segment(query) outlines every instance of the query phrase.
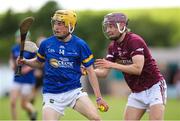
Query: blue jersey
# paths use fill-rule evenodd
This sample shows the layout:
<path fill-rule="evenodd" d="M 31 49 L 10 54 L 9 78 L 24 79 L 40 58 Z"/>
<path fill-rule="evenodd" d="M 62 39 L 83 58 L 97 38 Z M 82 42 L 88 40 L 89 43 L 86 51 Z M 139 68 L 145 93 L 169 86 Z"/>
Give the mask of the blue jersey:
<path fill-rule="evenodd" d="M 81 87 L 80 79 L 81 75 L 80 67 L 82 63 L 85 67 L 88 67 L 94 63 L 94 59 L 91 51 L 85 41 L 81 39 L 74 35 L 72 35 L 72 37 L 68 42 L 64 42 L 60 41 L 54 36 L 51 37 L 42 42 L 38 51 L 37 55 L 37 59 L 41 62 L 45 62 L 44 69 L 45 74 L 44 77 L 43 89 L 43 93 L 60 93 L 64 92 Z"/>
<path fill-rule="evenodd" d="M 33 70 L 25 74 L 20 76 L 15 76 L 14 74 L 14 81 L 20 83 L 28 83 L 32 84 L 35 83 L 35 78 L 33 72 Z M 16 60 L 20 53 L 20 46 L 21 45 L 17 44 L 15 45 L 14 45 L 11 51 L 12 55 L 14 60 Z M 23 56 L 25 57 L 23 58 L 29 59 L 33 58 L 37 55 L 35 53 L 31 53 L 31 52 L 24 51 Z"/>

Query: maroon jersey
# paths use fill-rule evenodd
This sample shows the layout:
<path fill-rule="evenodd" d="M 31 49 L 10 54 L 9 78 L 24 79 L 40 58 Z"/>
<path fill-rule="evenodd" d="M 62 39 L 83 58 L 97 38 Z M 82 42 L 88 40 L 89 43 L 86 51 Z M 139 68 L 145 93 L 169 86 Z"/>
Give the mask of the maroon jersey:
<path fill-rule="evenodd" d="M 128 32 L 125 37 L 123 41 L 119 43 L 116 41 L 112 41 L 109 45 L 108 49 L 108 53 L 106 57 L 107 60 L 121 64 L 126 65 L 132 64 L 132 57 L 136 55 L 144 55 L 145 60 L 141 75 L 134 75 L 126 73 L 123 72 L 125 79 L 129 87 L 131 88 L 132 92 L 139 92 L 148 89 L 161 80 L 163 80 L 164 79 L 162 75 L 160 74 L 160 70 L 159 70 L 155 61 L 152 57 L 150 52 L 144 40 L 139 36 L 131 32 Z"/>

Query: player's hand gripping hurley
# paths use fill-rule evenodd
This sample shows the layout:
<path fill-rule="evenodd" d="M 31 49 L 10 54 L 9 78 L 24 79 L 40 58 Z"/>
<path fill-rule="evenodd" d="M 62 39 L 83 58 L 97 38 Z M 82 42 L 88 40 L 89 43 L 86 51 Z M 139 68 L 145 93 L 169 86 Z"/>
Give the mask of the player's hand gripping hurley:
<path fill-rule="evenodd" d="M 22 23 L 21 21 L 19 28 L 20 26 L 20 34 L 21 38 L 20 49 L 20 54 L 19 59 L 23 59 L 24 48 L 24 44 L 26 39 L 27 32 L 28 32 L 34 20 L 34 17 L 29 17 L 25 18 L 23 21 L 22 19 Z M 22 65 L 21 64 L 17 66 L 16 73 L 14 74 L 18 75 L 21 75 L 21 69 Z"/>

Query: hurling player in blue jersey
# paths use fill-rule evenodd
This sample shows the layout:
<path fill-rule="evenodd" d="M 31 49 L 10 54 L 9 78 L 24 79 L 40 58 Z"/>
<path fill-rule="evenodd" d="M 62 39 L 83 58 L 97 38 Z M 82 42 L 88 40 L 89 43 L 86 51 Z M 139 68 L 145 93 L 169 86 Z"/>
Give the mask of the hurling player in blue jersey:
<path fill-rule="evenodd" d="M 14 73 L 14 79 L 11 90 L 10 95 L 10 102 L 12 117 L 13 120 L 17 120 L 17 112 L 16 107 L 17 101 L 20 96 L 21 99 L 21 107 L 29 114 L 29 118 L 32 120 L 35 120 L 37 115 L 36 111 L 32 104 L 30 102 L 31 99 L 30 99 L 35 82 L 35 79 L 33 73 L 33 69 L 30 67 L 26 65 L 25 65 L 23 66 L 22 67 L 22 75 L 20 76 L 16 76 Z M 18 30 L 15 35 L 17 45 L 16 43 L 12 48 L 10 58 L 10 65 L 11 67 L 14 71 L 15 72 L 17 66 L 16 64 L 16 60 L 20 53 L 20 31 Z M 25 51 L 24 54 L 24 58 L 30 59 L 35 57 L 36 55 L 36 53 L 33 53 Z M 27 35 L 27 39 L 29 39 L 29 32 Z"/>
<path fill-rule="evenodd" d="M 108 105 L 103 99 L 101 95 L 97 78 L 93 68 L 94 59 L 91 51 L 85 41 L 78 37 L 72 34 L 75 28 L 77 20 L 77 17 L 75 12 L 71 10 L 57 10 L 52 18 L 51 22 L 54 35 L 48 38 L 42 42 L 40 46 L 37 54 L 37 58 L 32 59 L 28 60 L 27 59 L 19 60 L 18 61 L 32 67 L 44 67 L 43 93 L 43 120 L 59 120 L 64 114 L 64 110 L 68 107 L 70 107 L 77 111 L 90 120 L 101 120 L 98 114 L 97 109 L 87 95 L 87 93 L 83 91 L 80 81 L 81 73 L 81 64 L 86 67 L 90 83 L 94 91 L 95 95 L 97 99 L 97 106 L 103 105 L 106 112 L 108 109 Z"/>

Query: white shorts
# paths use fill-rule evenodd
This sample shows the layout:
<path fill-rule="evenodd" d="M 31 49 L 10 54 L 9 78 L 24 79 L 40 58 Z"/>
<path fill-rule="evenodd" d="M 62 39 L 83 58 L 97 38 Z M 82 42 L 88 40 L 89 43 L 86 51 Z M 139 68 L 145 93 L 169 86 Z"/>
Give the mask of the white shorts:
<path fill-rule="evenodd" d="M 167 86 L 165 80 L 163 80 L 154 85 L 150 88 L 144 91 L 137 93 L 131 93 L 128 98 L 127 106 L 129 106 L 141 109 L 149 109 L 150 106 L 157 104 L 164 104 L 164 105 L 166 104 L 167 94 Z"/>
<path fill-rule="evenodd" d="M 47 93 L 43 94 L 43 109 L 47 107 L 49 107 L 60 113 L 62 115 L 64 115 L 64 112 L 65 108 L 69 107 L 73 108 L 75 105 L 77 99 L 83 96 L 87 96 L 87 93 L 82 91 L 82 88 L 76 88 L 78 89 L 71 90 L 67 92 L 57 94 Z"/>
<path fill-rule="evenodd" d="M 17 90 L 20 91 L 21 94 L 25 96 L 29 95 L 33 92 L 32 91 L 34 85 L 33 84 L 23 83 L 13 82 L 11 89 L 13 92 L 13 90 Z"/>

